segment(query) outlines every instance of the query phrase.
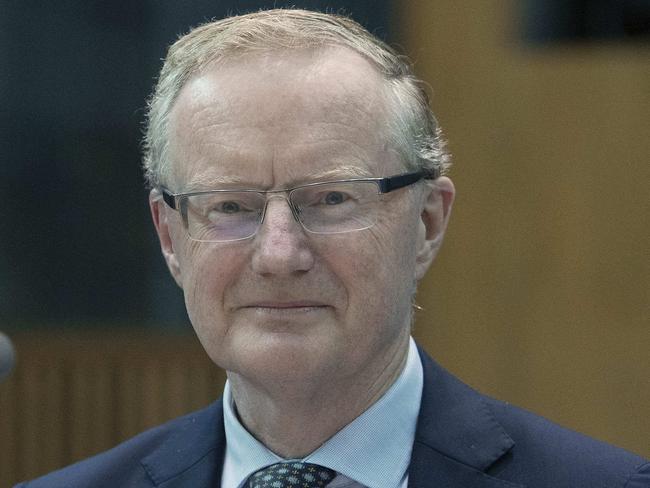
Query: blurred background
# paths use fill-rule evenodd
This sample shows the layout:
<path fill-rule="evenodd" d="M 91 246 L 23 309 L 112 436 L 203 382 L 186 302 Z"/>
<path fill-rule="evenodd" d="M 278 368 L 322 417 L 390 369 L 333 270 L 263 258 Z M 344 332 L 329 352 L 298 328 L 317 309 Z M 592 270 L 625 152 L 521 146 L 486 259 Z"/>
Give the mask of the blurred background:
<path fill-rule="evenodd" d="M 167 274 L 148 214 L 147 195 L 140 169 L 140 142 L 145 103 L 169 44 L 188 29 L 211 18 L 275 6 L 293 6 L 346 13 L 414 59 L 417 73 L 432 86 L 432 104 L 450 142 L 458 195 L 445 247 L 421 287 L 415 337 L 448 369 L 479 390 L 531 410 L 568 427 L 650 457 L 650 257 L 648 184 L 650 177 L 650 0 L 494 0 L 458 3 L 454 0 L 260 1 L 190 0 L 15 2 L 0 0 L 0 264 L 0 330 L 11 337 L 17 349 L 17 368 L 0 385 L 0 487 L 33 477 L 107 448 L 151 426 L 209 403 L 220 395 L 224 375 L 209 362 L 190 328 L 181 294 Z"/>

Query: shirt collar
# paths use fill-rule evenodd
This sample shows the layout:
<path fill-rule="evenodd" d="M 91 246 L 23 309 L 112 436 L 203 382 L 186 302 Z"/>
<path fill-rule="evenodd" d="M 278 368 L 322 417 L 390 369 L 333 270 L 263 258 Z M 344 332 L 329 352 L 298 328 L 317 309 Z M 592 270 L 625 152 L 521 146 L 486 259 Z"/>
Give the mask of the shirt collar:
<path fill-rule="evenodd" d="M 406 365 L 398 378 L 377 402 L 302 461 L 325 466 L 370 488 L 394 488 L 399 486 L 406 474 L 410 459 L 422 393 L 423 377 L 422 367 L 415 343 L 411 337 Z M 269 450 L 249 433 L 237 419 L 229 383 L 227 381 L 223 395 L 226 448 L 223 476 L 232 486 L 238 486 L 253 473 L 264 467 L 284 460 Z"/>

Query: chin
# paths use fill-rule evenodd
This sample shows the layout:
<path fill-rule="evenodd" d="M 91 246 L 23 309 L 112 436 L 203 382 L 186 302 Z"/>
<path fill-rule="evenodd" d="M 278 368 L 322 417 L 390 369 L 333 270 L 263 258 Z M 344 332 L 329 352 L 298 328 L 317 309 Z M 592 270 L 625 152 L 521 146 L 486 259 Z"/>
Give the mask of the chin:
<path fill-rule="evenodd" d="M 233 362 L 232 369 L 226 369 L 254 381 L 275 382 L 311 381 L 325 374 L 331 374 L 332 366 L 338 363 L 327 352 L 327 348 L 320 344 L 307 340 L 303 337 L 290 334 L 274 334 L 274 336 L 265 341 L 260 341 L 255 344 L 248 344 L 245 350 L 240 350 Z"/>

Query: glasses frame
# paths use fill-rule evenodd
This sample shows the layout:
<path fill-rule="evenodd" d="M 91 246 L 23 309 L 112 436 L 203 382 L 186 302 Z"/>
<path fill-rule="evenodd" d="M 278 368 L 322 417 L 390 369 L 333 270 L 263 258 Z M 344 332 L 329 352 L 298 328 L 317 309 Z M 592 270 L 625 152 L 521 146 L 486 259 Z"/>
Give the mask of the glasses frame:
<path fill-rule="evenodd" d="M 272 190 L 238 189 L 225 189 L 209 190 L 185 193 L 174 193 L 162 185 L 157 188 L 162 196 L 163 201 L 172 209 L 180 213 L 185 228 L 189 231 L 187 209 L 183 202 L 189 197 L 198 195 L 215 194 L 226 192 L 248 192 L 258 194 L 266 198 L 268 203 L 268 195 L 281 194 L 286 194 L 285 198 L 296 221 L 308 232 L 318 234 L 330 234 L 330 232 L 314 232 L 305 227 L 300 218 L 298 209 L 294 205 L 292 199 L 292 193 L 296 190 L 309 187 L 315 187 L 328 184 L 362 182 L 371 182 L 376 184 L 380 195 L 410 186 L 422 180 L 436 180 L 440 175 L 440 171 L 436 168 L 399 174 L 387 177 L 369 178 L 356 178 L 324 181 L 304 184 L 289 188 Z M 267 204 L 263 209 L 259 224 L 255 232 L 249 236 L 221 241 L 204 241 L 207 242 L 231 242 L 247 239 L 255 235 L 264 222 Z M 189 239 L 204 242 L 193 238 L 188 234 Z"/>

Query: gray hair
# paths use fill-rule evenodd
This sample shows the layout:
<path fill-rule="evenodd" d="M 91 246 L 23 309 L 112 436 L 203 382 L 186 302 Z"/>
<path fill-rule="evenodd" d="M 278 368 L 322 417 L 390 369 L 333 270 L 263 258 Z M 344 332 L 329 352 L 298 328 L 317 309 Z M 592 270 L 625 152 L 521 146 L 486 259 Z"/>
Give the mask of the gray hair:
<path fill-rule="evenodd" d="M 191 77 L 209 64 L 241 54 L 247 53 L 336 46 L 348 48 L 370 61 L 386 81 L 389 95 L 389 111 L 392 121 L 390 136 L 410 169 L 436 170 L 443 174 L 450 164 L 450 157 L 445 150 L 445 143 L 435 117 L 429 106 L 427 94 L 421 81 L 414 76 L 410 61 L 370 33 L 356 22 L 344 16 L 303 10 L 273 9 L 228 18 L 203 24 L 178 39 L 169 49 L 156 86 L 149 100 L 145 129 L 143 163 L 147 183 L 152 189 L 167 182 L 170 172 L 169 137 L 169 119 L 172 108 L 181 90 Z"/>

